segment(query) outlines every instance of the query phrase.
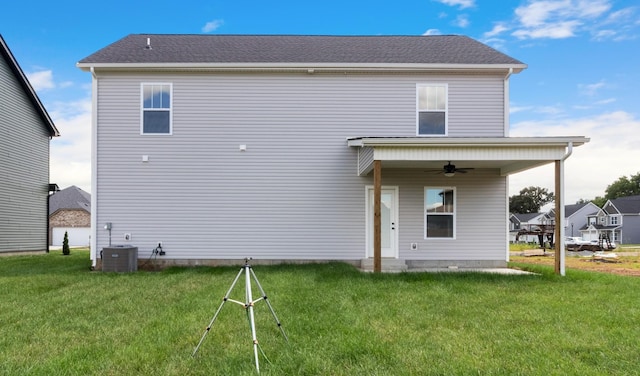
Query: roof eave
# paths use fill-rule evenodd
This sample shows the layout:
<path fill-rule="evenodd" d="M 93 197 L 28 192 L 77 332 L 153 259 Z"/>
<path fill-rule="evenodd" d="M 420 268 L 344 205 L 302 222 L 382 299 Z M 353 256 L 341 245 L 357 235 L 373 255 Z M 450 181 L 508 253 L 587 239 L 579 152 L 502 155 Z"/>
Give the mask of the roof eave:
<path fill-rule="evenodd" d="M 315 63 L 311 62 L 299 63 L 211 63 L 104 63 L 79 62 L 75 65 L 83 71 L 90 71 L 91 69 L 110 70 L 200 70 L 235 71 L 267 70 L 280 71 L 302 71 L 307 73 L 357 71 L 470 71 L 511 71 L 511 73 L 518 73 L 527 68 L 527 64 L 425 64 L 417 63 L 413 64 L 399 63 Z"/>
<path fill-rule="evenodd" d="M 49 115 L 26 76 L 22 70 L 2 36 L 0 34 L 0 52 L 7 59 L 10 68 L 18 79 L 21 85 L 47 127 L 50 137 L 57 137 L 61 135 Z"/>

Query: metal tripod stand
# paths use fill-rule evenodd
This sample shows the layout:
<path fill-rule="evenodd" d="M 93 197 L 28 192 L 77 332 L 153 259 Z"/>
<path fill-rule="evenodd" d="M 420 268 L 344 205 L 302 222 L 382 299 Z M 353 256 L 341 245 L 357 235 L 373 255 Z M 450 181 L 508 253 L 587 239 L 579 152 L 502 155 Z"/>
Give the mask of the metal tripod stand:
<path fill-rule="evenodd" d="M 245 264 L 241 268 L 223 299 L 222 302 L 215 313 L 199 342 L 191 355 L 195 356 L 199 348 L 203 342 L 206 336 L 209 332 L 222 308 L 227 301 L 231 301 L 244 307 L 247 313 L 249 319 L 253 343 L 256 370 L 259 374 L 258 343 L 256 335 L 255 323 L 253 307 L 255 303 L 261 300 L 265 301 L 269 308 L 279 329 L 288 343 L 288 338 L 270 303 L 249 262 L 252 258 L 245 258 Z M 237 300 L 230 299 L 229 296 L 243 272 L 245 276 L 245 302 L 241 302 Z M 252 296 L 251 279 L 252 276 L 262 295 L 259 299 L 253 300 Z"/>

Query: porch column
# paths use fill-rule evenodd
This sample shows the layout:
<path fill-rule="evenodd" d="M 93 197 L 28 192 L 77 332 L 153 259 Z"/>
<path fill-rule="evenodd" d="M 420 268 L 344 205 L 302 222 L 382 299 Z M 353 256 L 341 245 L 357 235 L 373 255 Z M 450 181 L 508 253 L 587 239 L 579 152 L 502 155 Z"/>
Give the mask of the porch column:
<path fill-rule="evenodd" d="M 373 164 L 374 184 L 374 199 L 373 197 L 374 205 L 373 230 L 374 272 L 381 272 L 381 160 L 374 160 Z"/>

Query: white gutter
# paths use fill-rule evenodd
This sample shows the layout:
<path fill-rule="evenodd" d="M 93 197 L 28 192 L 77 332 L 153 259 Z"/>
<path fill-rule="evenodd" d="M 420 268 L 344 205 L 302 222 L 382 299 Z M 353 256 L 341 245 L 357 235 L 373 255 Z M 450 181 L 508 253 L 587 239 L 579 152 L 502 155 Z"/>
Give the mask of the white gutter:
<path fill-rule="evenodd" d="M 560 193 L 559 212 L 560 224 L 556 222 L 556 226 L 559 226 L 559 238 L 555 241 L 560 243 L 560 276 L 566 276 L 565 259 L 565 248 L 564 239 L 565 235 L 564 222 L 565 215 L 564 194 L 564 163 L 567 158 L 572 155 L 573 144 L 570 140 L 567 145 L 567 151 L 565 155 L 561 158 L 560 163 Z"/>
<path fill-rule="evenodd" d="M 92 103 L 91 128 L 92 132 L 91 139 L 91 228 L 90 251 L 90 258 L 92 262 L 92 267 L 95 267 L 97 263 L 97 207 L 97 198 L 98 194 L 97 187 L 97 90 L 98 80 L 93 67 L 91 67 L 90 70 L 92 77 Z"/>
<path fill-rule="evenodd" d="M 495 71 L 507 69 L 513 73 L 517 73 L 528 67 L 524 64 L 431 64 L 409 63 L 324 63 L 313 62 L 293 63 L 284 62 L 276 63 L 213 63 L 209 62 L 203 63 L 184 62 L 180 63 L 169 63 L 165 62 L 159 63 L 148 62 L 144 63 L 83 63 L 79 62 L 75 65 L 83 71 L 92 71 L 93 69 L 106 70 L 201 70 L 228 71 L 245 71 L 249 70 L 270 71 L 300 71 L 306 73 L 355 71 L 406 71 L 425 70 L 444 71 L 451 70 L 474 71 L 480 70 Z"/>

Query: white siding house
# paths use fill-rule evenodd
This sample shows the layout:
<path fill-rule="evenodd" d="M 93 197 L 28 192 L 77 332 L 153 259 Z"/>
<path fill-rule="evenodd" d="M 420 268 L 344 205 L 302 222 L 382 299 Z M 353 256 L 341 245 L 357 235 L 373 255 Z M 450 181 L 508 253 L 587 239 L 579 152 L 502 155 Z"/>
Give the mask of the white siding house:
<path fill-rule="evenodd" d="M 343 260 L 368 269 L 372 260 L 381 260 L 383 269 L 459 266 L 487 267 L 504 266 L 508 259 L 508 175 L 548 163 L 563 163 L 572 148 L 588 141 L 585 137 L 508 138 L 508 89 L 510 77 L 527 66 L 470 38 L 458 36 L 360 37 L 177 35 L 130 35 L 79 61 L 78 67 L 93 74 L 93 116 L 92 259 L 98 263 L 100 251 L 110 243 L 137 245 L 140 258 L 152 257 L 152 251 L 161 241 L 166 263 L 191 264 L 233 263 L 252 256 L 256 262 Z M 447 164 L 470 170 L 442 173 Z"/>

